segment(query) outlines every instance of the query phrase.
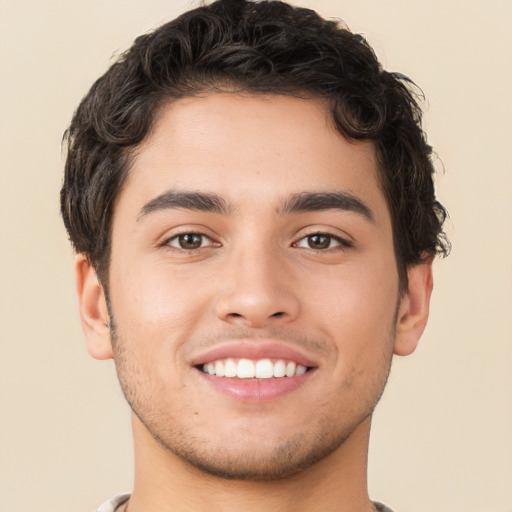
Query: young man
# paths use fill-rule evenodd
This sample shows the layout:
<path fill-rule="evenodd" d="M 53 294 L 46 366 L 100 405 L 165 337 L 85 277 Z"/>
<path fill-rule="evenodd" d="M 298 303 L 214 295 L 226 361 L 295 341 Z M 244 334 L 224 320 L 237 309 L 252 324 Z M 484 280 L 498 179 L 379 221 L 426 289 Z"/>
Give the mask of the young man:
<path fill-rule="evenodd" d="M 191 11 L 135 41 L 134 45 L 97 81 L 77 109 L 68 132 L 68 155 L 61 197 L 64 222 L 77 253 L 76 270 L 81 319 L 92 357 L 114 359 L 124 394 L 132 409 L 136 475 L 132 495 L 115 496 L 97 510 L 129 512 L 263 510 L 267 511 L 364 512 L 388 509 L 369 500 L 366 482 L 366 465 L 371 416 L 385 386 L 393 354 L 406 355 L 414 350 L 427 321 L 432 284 L 431 263 L 436 254 L 448 251 L 441 228 L 446 212 L 435 199 L 429 147 L 421 127 L 421 114 L 407 78 L 383 71 L 365 40 L 334 21 L 322 20 L 316 13 L 277 2 L 250 3 L 244 0 L 223 0 Z"/>

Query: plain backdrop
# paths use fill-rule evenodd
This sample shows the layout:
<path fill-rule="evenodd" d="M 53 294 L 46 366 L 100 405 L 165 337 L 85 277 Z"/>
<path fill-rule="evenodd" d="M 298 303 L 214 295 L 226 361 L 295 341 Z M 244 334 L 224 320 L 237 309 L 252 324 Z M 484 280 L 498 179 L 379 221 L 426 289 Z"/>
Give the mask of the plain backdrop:
<path fill-rule="evenodd" d="M 387 69 L 408 73 L 422 88 L 427 96 L 425 126 L 440 157 L 437 191 L 452 216 L 447 228 L 454 245 L 450 258 L 435 263 L 435 284 L 430 323 L 415 355 L 395 361 L 389 385 L 376 413 L 370 451 L 369 482 L 371 496 L 391 505 L 398 512 L 512 512 L 512 180 L 511 150 L 512 140 L 512 0 L 304 0 L 296 3 L 313 7 L 328 17 L 342 17 L 354 31 L 365 33 Z M 73 258 L 59 215 L 58 200 L 63 164 L 60 140 L 75 107 L 95 78 L 107 68 L 113 56 L 129 46 L 133 38 L 197 4 L 182 0 L 0 0 L 0 510 L 7 512 L 50 512 L 89 511 L 110 495 L 131 489 L 132 457 L 129 411 L 119 391 L 112 362 L 95 362 L 87 354 L 78 319 L 72 271 Z"/>

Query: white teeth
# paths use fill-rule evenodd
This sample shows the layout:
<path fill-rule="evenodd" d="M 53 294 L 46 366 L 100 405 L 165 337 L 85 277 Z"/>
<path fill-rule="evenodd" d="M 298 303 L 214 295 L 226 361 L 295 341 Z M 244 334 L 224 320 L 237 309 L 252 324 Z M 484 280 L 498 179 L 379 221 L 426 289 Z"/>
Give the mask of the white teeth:
<path fill-rule="evenodd" d="M 237 370 L 237 377 L 241 379 L 248 378 L 255 378 L 255 367 L 254 363 L 250 360 L 246 359 L 240 359 L 238 363 Z"/>
<path fill-rule="evenodd" d="M 225 375 L 225 371 L 224 364 L 222 361 L 216 361 L 215 364 L 215 374 L 220 377 Z"/>
<path fill-rule="evenodd" d="M 288 362 L 287 366 L 286 367 L 286 375 L 287 377 L 291 377 L 295 375 L 296 365 L 296 363 L 292 362 Z"/>
<path fill-rule="evenodd" d="M 304 374 L 307 370 L 307 368 L 306 367 L 302 365 L 298 365 L 295 372 L 296 375 L 300 375 Z"/>
<path fill-rule="evenodd" d="M 286 374 L 286 366 L 284 361 L 282 360 L 278 360 L 274 365 L 273 376 L 277 378 L 284 377 Z"/>
<path fill-rule="evenodd" d="M 274 377 L 274 370 L 272 362 L 268 359 L 265 359 L 257 361 L 256 366 L 255 373 L 255 377 L 259 379 L 268 379 Z"/>
<path fill-rule="evenodd" d="M 288 377 L 293 377 L 306 373 L 307 367 L 291 361 L 278 360 L 273 362 L 269 359 L 263 359 L 255 361 L 247 359 L 241 359 L 237 361 L 231 358 L 215 361 L 204 364 L 202 369 L 206 373 L 220 377 L 226 377 L 231 378 L 236 377 L 240 379 L 264 379 Z"/>
<path fill-rule="evenodd" d="M 230 359 L 225 360 L 225 376 L 228 377 L 236 377 L 237 375 L 237 366 L 234 360 Z"/>

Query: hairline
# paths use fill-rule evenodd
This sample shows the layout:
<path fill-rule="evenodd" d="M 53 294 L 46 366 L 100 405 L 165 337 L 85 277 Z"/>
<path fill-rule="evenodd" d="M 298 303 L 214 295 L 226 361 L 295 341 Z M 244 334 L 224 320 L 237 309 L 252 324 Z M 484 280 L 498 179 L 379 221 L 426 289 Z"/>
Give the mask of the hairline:
<path fill-rule="evenodd" d="M 408 268 L 416 263 L 405 264 L 405 256 L 401 253 L 398 241 L 398 228 L 393 210 L 392 197 L 387 184 L 385 167 L 381 160 L 377 141 L 370 137 L 361 140 L 348 137 L 339 130 L 336 125 L 333 109 L 335 98 L 306 87 L 300 88 L 286 84 L 279 84 L 271 90 L 259 90 L 255 87 L 245 86 L 235 80 L 226 78 L 201 86 L 199 83 L 197 88 L 174 98 L 164 92 L 155 100 L 151 121 L 146 134 L 140 142 L 134 145 L 121 149 L 121 164 L 119 169 L 121 177 L 116 195 L 113 199 L 113 206 L 107 233 L 104 259 L 98 263 L 100 268 L 96 269 L 101 282 L 106 292 L 109 288 L 109 280 L 114 219 L 117 205 L 139 152 L 151 136 L 155 129 L 167 106 L 186 98 L 202 98 L 217 94 L 237 94 L 247 98 L 280 96 L 291 97 L 315 102 L 325 110 L 328 126 L 349 143 L 364 142 L 371 144 L 375 158 L 375 171 L 379 188 L 384 197 L 391 222 L 395 262 L 398 274 L 400 296 L 404 294 L 408 287 L 407 272 Z"/>

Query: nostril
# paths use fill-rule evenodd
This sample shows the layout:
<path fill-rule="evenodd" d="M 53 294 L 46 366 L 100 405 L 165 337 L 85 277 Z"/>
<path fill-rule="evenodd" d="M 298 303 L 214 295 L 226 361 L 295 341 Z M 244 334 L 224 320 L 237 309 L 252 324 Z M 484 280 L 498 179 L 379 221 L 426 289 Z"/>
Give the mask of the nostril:
<path fill-rule="evenodd" d="M 284 312 L 277 312 L 273 314 L 272 313 L 271 317 L 279 317 L 284 315 Z"/>

